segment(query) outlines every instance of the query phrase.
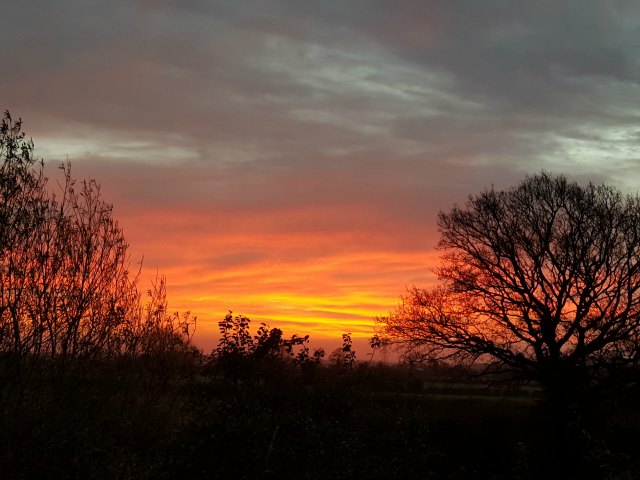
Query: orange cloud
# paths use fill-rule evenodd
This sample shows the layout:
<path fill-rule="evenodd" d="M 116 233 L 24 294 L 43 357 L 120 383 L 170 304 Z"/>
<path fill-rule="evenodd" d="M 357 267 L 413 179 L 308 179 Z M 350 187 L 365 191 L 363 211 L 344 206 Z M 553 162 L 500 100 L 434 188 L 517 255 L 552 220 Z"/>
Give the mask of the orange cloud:
<path fill-rule="evenodd" d="M 355 339 L 369 338 L 374 332 L 374 318 L 386 315 L 397 303 L 406 286 L 428 284 L 435 279 L 430 269 L 438 264 L 433 250 L 436 236 L 434 207 L 397 179 L 404 174 L 392 164 L 387 170 L 368 174 L 367 170 L 357 177 L 336 171 L 262 169 L 257 171 L 213 165 L 151 165 L 144 163 L 91 158 L 73 163 L 73 174 L 79 178 L 98 178 L 104 198 L 114 205 L 114 215 L 122 227 L 130 246 L 132 271 L 143 258 L 143 290 L 158 273 L 167 277 L 170 308 L 175 311 L 191 311 L 199 320 L 195 341 L 208 351 L 217 343 L 217 323 L 229 310 L 249 316 L 256 326 L 261 322 L 284 329 L 285 334 L 310 334 L 316 345 L 339 344 L 341 333 L 351 332 Z M 47 166 L 50 177 L 56 176 L 55 163 Z M 430 220 L 416 222 L 416 213 Z"/>
<path fill-rule="evenodd" d="M 406 251 L 380 248 L 374 234 L 367 240 L 357 227 L 350 231 L 345 228 L 303 231 L 280 231 L 269 222 L 247 221 L 254 227 L 252 232 L 240 232 L 235 228 L 228 231 L 217 227 L 213 219 L 201 219 L 198 228 L 188 226 L 196 220 L 170 213 L 148 212 L 144 223 L 138 215 L 124 216 L 120 220 L 131 242 L 134 258 L 144 250 L 145 259 L 144 280 L 149 281 L 157 266 L 160 273 L 167 276 L 171 308 L 180 311 L 191 310 L 199 319 L 197 342 L 210 349 L 217 336 L 217 322 L 229 310 L 249 316 L 256 325 L 261 322 L 281 328 L 288 334 L 310 334 L 313 339 L 339 339 L 341 333 L 352 332 L 355 337 L 370 337 L 374 331 L 374 317 L 386 315 L 395 305 L 405 286 L 432 282 L 434 277 L 429 268 L 437 263 L 434 251 Z M 226 220 L 218 215 L 214 219 L 224 224 Z M 149 225 L 162 226 L 156 233 Z"/>
<path fill-rule="evenodd" d="M 399 253 L 366 252 L 359 254 L 349 254 L 312 260 L 308 262 L 265 261 L 236 270 L 231 267 L 202 272 L 196 277 L 193 271 L 183 271 L 177 266 L 168 272 L 172 306 L 179 309 L 191 309 L 204 321 L 199 326 L 204 337 L 215 337 L 216 323 L 229 309 L 248 315 L 256 322 L 263 322 L 282 328 L 289 333 L 310 333 L 312 337 L 335 338 L 348 331 L 359 337 L 372 336 L 375 316 L 383 316 L 396 304 L 403 287 L 410 278 L 421 284 L 431 281 L 430 273 L 422 266 L 427 255 Z"/>

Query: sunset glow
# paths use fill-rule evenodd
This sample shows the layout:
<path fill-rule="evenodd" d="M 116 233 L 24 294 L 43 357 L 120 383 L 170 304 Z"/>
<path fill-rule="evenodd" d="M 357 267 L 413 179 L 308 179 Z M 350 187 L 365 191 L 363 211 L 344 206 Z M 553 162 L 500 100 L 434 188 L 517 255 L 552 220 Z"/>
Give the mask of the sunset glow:
<path fill-rule="evenodd" d="M 372 238 L 365 242 L 366 231 L 358 232 L 356 224 L 351 231 L 324 232 L 324 234 L 274 232 L 270 230 L 277 222 L 251 222 L 256 228 L 243 234 L 234 229 L 230 232 L 203 229 L 183 240 L 178 233 L 194 231 L 186 225 L 196 221 L 213 226 L 215 221 L 202 222 L 203 218 L 189 220 L 179 216 L 154 218 L 154 223 L 167 229 L 166 233 L 150 231 L 141 219 L 125 217 L 121 220 L 136 253 L 144 254 L 144 264 L 160 265 L 158 272 L 167 276 L 172 309 L 184 311 L 189 310 L 203 320 L 199 325 L 199 340 L 207 346 L 216 339 L 216 323 L 229 310 L 249 316 L 256 323 L 262 322 L 282 328 L 286 333 L 311 334 L 314 340 L 339 339 L 342 333 L 351 332 L 355 337 L 368 338 L 374 333 L 374 317 L 384 316 L 395 305 L 406 286 L 429 283 L 435 278 L 429 266 L 437 265 L 437 255 L 432 251 L 404 251 L 390 248 L 382 249 Z M 156 273 L 145 268 L 143 278 L 148 282 Z M 218 214 L 218 222 L 225 224 L 234 220 L 221 219 Z M 143 253 L 135 244 L 147 245 Z M 154 240 L 155 235 L 161 236 L 165 242 Z M 369 242 L 370 250 L 362 249 Z M 201 255 L 212 249 L 207 257 Z"/>
<path fill-rule="evenodd" d="M 240 271 L 229 268 L 207 273 L 198 278 L 183 272 L 178 268 L 170 274 L 174 280 L 170 286 L 172 303 L 177 309 L 192 309 L 201 319 L 217 311 L 221 316 L 226 308 L 239 312 L 250 312 L 252 320 L 280 326 L 287 332 L 310 332 L 316 336 L 339 338 L 340 334 L 350 330 L 355 336 L 371 336 L 373 331 L 373 317 L 385 315 L 391 306 L 395 305 L 402 290 L 401 286 L 407 277 L 424 284 L 428 278 L 428 273 L 414 266 L 421 255 L 396 255 L 373 254 L 336 257 L 314 260 L 303 263 L 257 264 Z M 385 270 L 385 278 L 375 279 L 376 273 Z"/>

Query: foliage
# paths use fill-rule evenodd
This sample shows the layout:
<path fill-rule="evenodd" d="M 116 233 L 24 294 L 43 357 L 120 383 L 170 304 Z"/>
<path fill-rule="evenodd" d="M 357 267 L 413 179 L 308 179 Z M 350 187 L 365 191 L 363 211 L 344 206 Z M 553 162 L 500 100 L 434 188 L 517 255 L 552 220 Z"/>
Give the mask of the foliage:
<path fill-rule="evenodd" d="M 235 315 L 230 311 L 218 324 L 221 337 L 217 347 L 212 353 L 213 363 L 221 370 L 225 377 L 232 380 L 237 384 L 239 380 L 247 380 L 252 377 L 258 364 L 288 360 L 297 365 L 308 365 L 319 362 L 324 352 L 316 351 L 312 359 L 307 344 L 310 335 L 300 336 L 294 334 L 289 338 L 284 338 L 282 330 L 278 328 L 269 329 L 268 325 L 261 323 L 256 334 L 252 336 L 250 332 L 250 319 L 242 315 Z"/>
<path fill-rule="evenodd" d="M 351 333 L 344 333 L 342 336 L 342 346 L 334 350 L 329 357 L 329 362 L 336 367 L 346 369 L 354 369 L 356 366 L 356 353 L 353 349 L 353 345 L 351 335 Z"/>
<path fill-rule="evenodd" d="M 562 177 L 543 173 L 529 178 L 516 187 L 505 191 L 488 190 L 470 198 L 464 207 L 454 207 L 449 213 L 440 213 L 438 222 L 442 235 L 439 246 L 444 253 L 438 274 L 442 285 L 432 290 L 412 288 L 399 307 L 383 321 L 386 334 L 412 348 L 417 348 L 436 358 L 449 358 L 461 362 L 492 361 L 525 377 L 539 381 L 552 395 L 576 399 L 595 388 L 603 388 L 616 378 L 611 373 L 638 364 L 640 357 L 640 197 L 625 196 L 611 186 L 590 184 L 583 187 Z"/>

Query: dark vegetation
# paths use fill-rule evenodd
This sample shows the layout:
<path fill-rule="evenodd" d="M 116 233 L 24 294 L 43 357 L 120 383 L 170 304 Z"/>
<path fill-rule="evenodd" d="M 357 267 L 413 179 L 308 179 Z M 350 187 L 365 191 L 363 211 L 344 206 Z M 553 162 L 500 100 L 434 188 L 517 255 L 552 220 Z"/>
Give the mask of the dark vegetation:
<path fill-rule="evenodd" d="M 472 364 L 480 360 L 539 383 L 551 397 L 567 403 L 622 387 L 628 382 L 627 376 L 617 374 L 640 366 L 640 197 L 623 195 L 613 187 L 593 184 L 583 187 L 566 179 L 543 173 L 528 178 L 518 186 L 506 191 L 489 190 L 470 198 L 464 207 L 454 207 L 450 213 L 440 213 L 438 225 L 442 234 L 439 247 L 444 252 L 438 274 L 442 285 L 432 290 L 412 289 L 400 307 L 384 321 L 386 333 L 431 358 L 448 358 L 460 364 Z"/>
<path fill-rule="evenodd" d="M 640 442 L 638 371 L 635 362 L 619 362 L 604 373 L 589 360 L 579 364 L 593 381 L 580 384 L 580 395 L 561 402 L 539 377 L 523 375 L 517 364 L 493 362 L 485 354 L 469 349 L 456 356 L 449 344 L 435 351 L 432 343 L 409 342 L 411 347 L 396 366 L 377 362 L 378 352 L 400 338 L 373 336 L 370 352 L 354 352 L 350 334 L 343 334 L 343 346 L 328 354 L 308 347 L 308 336 L 287 336 L 279 329 L 261 325 L 253 329 L 248 318 L 230 313 L 220 321 L 220 344 L 208 355 L 190 344 L 196 321 L 188 314 L 168 313 L 164 278 L 160 277 L 146 293 L 140 290 L 137 271 L 131 271 L 125 239 L 95 181 L 78 183 L 71 177 L 69 164 L 62 166 L 63 179 L 57 189 L 50 186 L 19 123 L 6 114 L 0 130 L 0 361 L 0 478 L 220 478 L 281 479 L 399 478 L 440 479 L 638 478 Z M 612 371 L 606 395 L 587 395 L 587 389 Z M 469 275 L 454 293 L 474 285 Z M 587 326 L 584 333 L 586 346 L 596 328 Z M 635 325 L 634 309 L 623 325 Z M 527 349 L 513 352 L 532 361 Z M 424 314 L 412 321 L 429 322 L 432 318 Z M 548 320 L 530 315 L 539 326 Z M 589 325 L 604 321 L 591 315 Z M 551 347 L 543 343 L 543 351 L 551 355 Z M 455 363 L 451 358 L 477 361 Z"/>

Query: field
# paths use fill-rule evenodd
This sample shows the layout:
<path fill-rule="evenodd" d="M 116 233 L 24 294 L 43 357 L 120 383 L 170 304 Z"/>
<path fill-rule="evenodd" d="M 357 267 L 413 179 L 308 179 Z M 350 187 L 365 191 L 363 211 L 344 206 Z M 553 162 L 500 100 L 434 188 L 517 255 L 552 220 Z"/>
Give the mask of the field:
<path fill-rule="evenodd" d="M 4 363 L 3 374 L 0 468 L 4 478 L 156 478 L 339 479 L 343 478 L 490 479 L 572 478 L 580 472 L 580 478 L 632 479 L 640 469 L 640 412 L 637 398 L 628 397 L 593 410 L 577 432 L 561 426 L 534 386 L 518 386 L 477 381 L 445 369 L 417 369 L 404 366 L 373 365 L 352 370 L 320 365 L 302 371 L 291 363 L 274 361 L 257 367 L 250 378 L 231 383 L 210 366 L 171 357 L 104 364 L 94 363 L 59 367 L 40 363 L 22 368 L 19 376 Z"/>

